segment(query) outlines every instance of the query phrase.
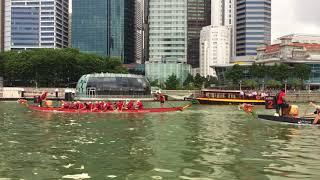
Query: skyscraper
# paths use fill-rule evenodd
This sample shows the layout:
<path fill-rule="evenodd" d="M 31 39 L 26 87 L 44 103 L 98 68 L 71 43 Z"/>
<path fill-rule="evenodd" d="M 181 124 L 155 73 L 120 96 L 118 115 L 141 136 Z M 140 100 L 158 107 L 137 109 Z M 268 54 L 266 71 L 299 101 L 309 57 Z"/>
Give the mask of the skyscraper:
<path fill-rule="evenodd" d="M 202 28 L 200 36 L 200 55 L 199 59 L 200 63 L 199 70 L 201 76 L 216 76 L 216 73 L 212 67 L 216 65 L 225 65 L 229 64 L 232 55 L 233 43 L 232 31 L 234 15 L 233 0 L 212 0 L 211 25 Z"/>
<path fill-rule="evenodd" d="M 190 70 L 190 67 L 187 63 L 187 0 L 149 0 L 149 60 L 146 64 L 146 76 L 151 80 L 158 80 L 163 83 L 170 75 L 175 74 L 182 83 L 185 80 Z"/>
<path fill-rule="evenodd" d="M 234 23 L 234 0 L 210 0 L 212 1 L 211 6 L 211 25 L 216 26 L 228 26 L 228 25 L 232 26 Z"/>
<path fill-rule="evenodd" d="M 135 62 L 139 64 L 140 64 L 144 62 L 143 57 L 144 37 L 144 27 L 143 29 L 144 23 L 144 1 L 142 0 L 135 0 Z"/>
<path fill-rule="evenodd" d="M 235 28 L 236 56 L 253 56 L 257 54 L 256 49 L 262 44 L 271 44 L 271 0 L 236 0 L 236 23 Z"/>
<path fill-rule="evenodd" d="M 73 0 L 72 9 L 72 48 L 79 48 L 83 52 L 92 53 L 112 57 L 120 57 L 124 63 L 129 63 L 134 62 L 135 56 L 134 50 L 135 48 L 135 1 L 131 0 Z"/>
<path fill-rule="evenodd" d="M 2 0 L 0 3 L 0 52 L 4 51 L 4 24 L 5 26 L 4 21 L 5 23 L 4 18 L 4 13 L 5 1 Z"/>
<path fill-rule="evenodd" d="M 5 0 L 5 17 L 9 18 L 5 20 L 5 50 L 23 50 L 35 48 L 63 48 L 68 46 L 68 36 L 69 22 L 68 11 L 69 5 L 68 1 L 58 0 Z"/>
<path fill-rule="evenodd" d="M 188 24 L 187 35 L 188 45 L 187 62 L 194 68 L 199 67 L 199 46 L 200 32 L 202 27 L 210 25 L 211 19 L 211 0 L 188 0 L 187 8 L 188 10 Z"/>

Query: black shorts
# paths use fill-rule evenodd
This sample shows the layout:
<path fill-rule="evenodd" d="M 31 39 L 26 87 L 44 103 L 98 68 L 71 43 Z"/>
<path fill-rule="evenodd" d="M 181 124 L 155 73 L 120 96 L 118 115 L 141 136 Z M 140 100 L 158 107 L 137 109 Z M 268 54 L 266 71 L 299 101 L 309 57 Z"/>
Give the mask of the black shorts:
<path fill-rule="evenodd" d="M 160 101 L 161 104 L 164 104 L 164 101 Z"/>
<path fill-rule="evenodd" d="M 282 104 L 278 104 L 278 108 L 289 108 L 289 104 L 283 103 Z"/>

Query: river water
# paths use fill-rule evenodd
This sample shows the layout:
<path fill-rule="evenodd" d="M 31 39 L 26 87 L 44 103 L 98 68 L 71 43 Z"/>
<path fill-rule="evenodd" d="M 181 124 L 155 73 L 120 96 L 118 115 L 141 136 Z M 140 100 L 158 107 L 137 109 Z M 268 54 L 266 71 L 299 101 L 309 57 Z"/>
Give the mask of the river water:
<path fill-rule="evenodd" d="M 238 110 L 236 106 L 194 106 L 183 112 L 175 112 L 159 114 L 111 114 L 99 115 L 95 114 L 87 115 L 55 114 L 36 112 L 32 112 L 24 107 L 13 102 L 0 102 L 0 179 L 28 179 L 33 180 L 70 178 L 75 179 L 128 179 L 137 180 L 160 179 L 205 180 L 217 179 L 226 180 L 241 179 L 245 180 L 286 179 L 320 179 L 320 130 L 317 126 L 305 125 L 294 125 L 258 120 Z M 257 113 L 268 113 L 263 109 L 257 109 Z"/>

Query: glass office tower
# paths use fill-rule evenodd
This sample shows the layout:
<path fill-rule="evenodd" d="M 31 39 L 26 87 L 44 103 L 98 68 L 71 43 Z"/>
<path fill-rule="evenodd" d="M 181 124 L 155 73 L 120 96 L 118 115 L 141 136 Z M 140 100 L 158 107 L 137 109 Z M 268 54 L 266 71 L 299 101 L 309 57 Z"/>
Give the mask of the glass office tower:
<path fill-rule="evenodd" d="M 235 31 L 236 41 L 236 56 L 253 56 L 257 54 L 256 49 L 262 44 L 271 44 L 271 0 L 236 0 L 236 27 Z"/>
<path fill-rule="evenodd" d="M 211 0 L 188 0 L 187 4 L 188 18 L 188 33 L 187 31 L 188 41 L 187 62 L 194 68 L 199 67 L 199 48 L 200 32 L 202 27 L 210 25 L 211 19 Z"/>
<path fill-rule="evenodd" d="M 5 50 L 24 50 L 36 48 L 64 48 L 68 46 L 69 15 L 69 5 L 68 1 L 58 0 L 5 0 L 5 44 Z"/>
<path fill-rule="evenodd" d="M 146 62 L 146 75 L 151 81 L 156 80 L 160 82 L 164 82 L 169 76 L 173 74 L 177 75 L 181 83 L 186 79 L 190 69 L 187 63 L 187 0 L 149 0 L 149 29 L 148 33 L 149 39 L 149 61 Z"/>
<path fill-rule="evenodd" d="M 4 25 L 5 27 L 4 21 L 5 23 L 4 18 L 4 13 L 5 1 L 2 0 L 0 3 L 0 52 L 4 51 Z"/>
<path fill-rule="evenodd" d="M 72 15 L 72 47 L 80 49 L 83 52 L 92 53 L 112 57 L 119 57 L 126 63 L 134 62 L 135 36 L 135 1 L 131 0 L 73 0 Z"/>

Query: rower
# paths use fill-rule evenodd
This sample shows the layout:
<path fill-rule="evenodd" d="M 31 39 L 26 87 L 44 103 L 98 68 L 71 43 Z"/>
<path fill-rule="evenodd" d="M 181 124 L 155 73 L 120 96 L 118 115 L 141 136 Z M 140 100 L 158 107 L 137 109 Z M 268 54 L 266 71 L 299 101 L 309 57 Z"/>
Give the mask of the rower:
<path fill-rule="evenodd" d="M 133 110 L 134 108 L 134 102 L 135 101 L 131 100 L 126 104 L 128 105 L 126 105 L 128 110 Z"/>
<path fill-rule="evenodd" d="M 139 99 L 136 103 L 136 105 L 138 109 L 138 110 L 142 110 L 143 108 L 143 104 Z"/>
<path fill-rule="evenodd" d="M 317 124 L 320 118 L 320 106 L 317 105 L 312 102 L 309 103 L 311 104 L 308 104 L 316 108 L 316 111 L 314 111 L 314 114 L 316 114 L 316 116 L 313 122 L 313 124 Z"/>
<path fill-rule="evenodd" d="M 117 104 L 117 107 L 118 111 L 122 111 L 124 105 L 123 101 L 121 101 L 119 100 Z"/>

